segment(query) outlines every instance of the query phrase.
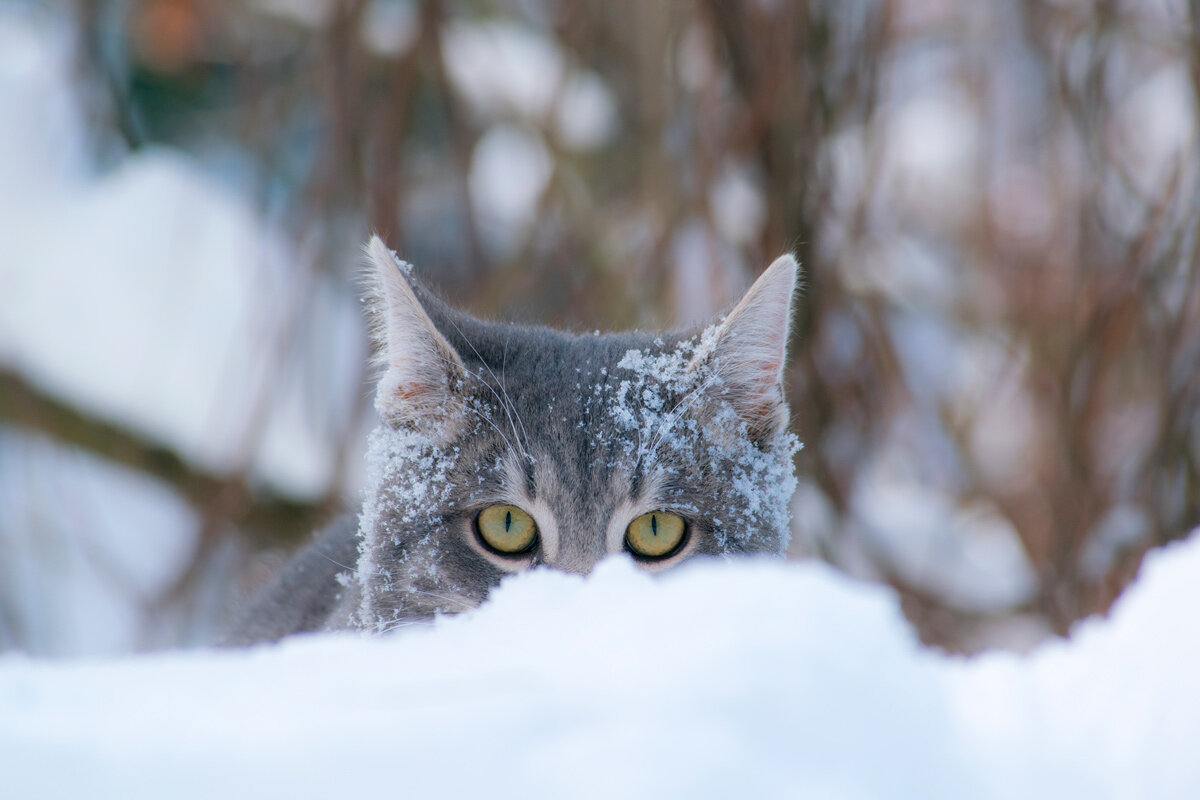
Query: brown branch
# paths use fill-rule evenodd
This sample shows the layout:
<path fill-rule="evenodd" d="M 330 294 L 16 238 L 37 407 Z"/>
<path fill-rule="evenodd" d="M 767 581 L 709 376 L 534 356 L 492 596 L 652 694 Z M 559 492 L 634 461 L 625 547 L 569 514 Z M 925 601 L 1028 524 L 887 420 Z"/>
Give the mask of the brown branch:
<path fill-rule="evenodd" d="M 204 471 L 189 463 L 175 451 L 142 435 L 90 415 L 36 387 L 16 372 L 0 368 L 0 423 L 35 431 L 123 466 L 152 476 L 172 487 L 204 517 L 217 508 L 228 524 L 249 530 L 255 542 L 264 545 L 291 545 L 300 542 L 337 510 L 338 502 L 335 494 L 311 501 L 285 497 L 253 484 L 245 475 L 218 475 Z"/>

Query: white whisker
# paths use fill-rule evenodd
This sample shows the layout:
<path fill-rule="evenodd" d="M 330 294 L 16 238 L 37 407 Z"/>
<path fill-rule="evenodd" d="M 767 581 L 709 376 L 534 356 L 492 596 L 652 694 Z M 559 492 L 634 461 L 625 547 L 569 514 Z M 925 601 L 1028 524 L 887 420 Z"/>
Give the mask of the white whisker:
<path fill-rule="evenodd" d="M 479 352 L 452 318 L 447 317 L 447 321 L 453 326 L 463 340 L 471 349 L 503 393 L 503 398 L 496 394 L 495 390 L 487 382 L 480 379 L 496 397 L 505 413 L 515 438 L 521 446 L 520 451 L 529 461 L 533 460 L 527 449 L 527 441 L 523 443 L 513 418 L 515 413 L 519 419 L 515 406 L 512 402 L 503 383 L 496 375 Z M 524 426 L 522 421 L 522 431 Z"/>
<path fill-rule="evenodd" d="M 662 419 L 656 427 L 655 436 L 646 452 L 654 451 L 673 427 L 683 416 L 693 403 L 703 395 L 713 384 L 716 380 L 715 374 L 692 389 L 683 396 Z"/>

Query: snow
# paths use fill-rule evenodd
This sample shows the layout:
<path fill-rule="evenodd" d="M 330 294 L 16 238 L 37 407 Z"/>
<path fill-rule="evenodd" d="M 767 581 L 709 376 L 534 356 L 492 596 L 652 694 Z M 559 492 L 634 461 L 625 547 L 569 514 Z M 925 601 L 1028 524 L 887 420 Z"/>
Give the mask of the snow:
<path fill-rule="evenodd" d="M 218 470 L 236 469 L 246 408 L 252 407 L 264 370 L 263 335 L 279 336 L 287 304 L 276 299 L 296 294 L 302 281 L 286 274 L 287 253 L 260 230 L 248 206 L 202 177 L 186 158 L 168 151 L 147 151 L 128 159 L 111 175 L 70 188 L 41 207 L 27 203 L 5 244 L 0 280 L 8 295 L 23 300 L 0 308 L 0 359 L 16 366 L 46 388 L 171 445 L 199 463 Z M 314 440 L 305 421 L 270 416 L 259 474 L 298 496 L 318 494 L 327 485 L 333 446 Z M 347 296 L 340 305 L 349 326 L 357 326 L 355 303 Z M 302 386 L 271 387 L 280 407 Z M 72 219 L 70 228 L 62 230 L 61 219 Z"/>
<path fill-rule="evenodd" d="M 597 149 L 609 143 L 617 134 L 619 117 L 617 102 L 605 82 L 594 72 L 576 71 L 566 80 L 555 113 L 555 131 L 562 144 L 577 151 L 588 151 Z"/>
<path fill-rule="evenodd" d="M 341 447 L 362 450 L 344 434 L 360 402 L 365 343 L 356 290 L 306 266 L 306 257 L 264 218 L 243 188 L 220 182 L 198 159 L 167 147 L 145 148 L 102 169 L 93 167 L 79 96 L 75 41 L 64 16 L 43 4 L 0 5 L 0 217 L 0 369 L 10 370 L 71 405 L 162 445 L 204 470 L 247 474 L 249 482 L 298 499 L 327 496 Z M 200 520 L 157 482 L 33 437 L 4 433 L 0 442 L 0 594 L 11 617 L 0 620 L 0 647 L 11 646 L 14 629 L 22 646 L 41 653 L 105 653 L 149 644 L 147 616 L 193 549 Z"/>
<path fill-rule="evenodd" d="M 357 581 L 362 588 L 363 602 L 358 614 L 364 625 L 380 633 L 402 622 L 399 607 L 379 608 L 374 587 L 383 577 L 383 588 L 390 593 L 395 582 L 409 587 L 423 575 L 435 575 L 440 555 L 439 542 L 433 538 L 432 531 L 438 530 L 436 518 L 441 510 L 453 505 L 450 474 L 458 458 L 459 447 L 442 447 L 424 431 L 381 425 L 370 434 L 366 461 L 368 465 L 368 486 L 359 519 L 359 530 L 365 532 L 365 541 L 360 542 L 360 557 L 357 567 Z M 427 531 L 402 563 L 390 563 L 387 555 L 402 546 L 401 529 L 421 529 Z M 476 409 L 477 427 L 488 417 L 484 411 Z"/>
<path fill-rule="evenodd" d="M 327 24 L 334 10 L 333 0 L 255 0 L 255 5 L 265 13 L 271 14 L 299 25 L 312 28 L 320 28 Z"/>
<path fill-rule="evenodd" d="M 1200 657 L 1200 630 L 1190 620 L 1200 596 L 1200 539 L 1149 556 L 1141 579 L 1119 603 L 1111 619 L 1083 623 L 1071 641 L 1044 645 L 1030 657 L 991 655 L 966 662 L 921 650 L 886 590 L 849 581 L 823 566 L 770 560 L 698 563 L 653 579 L 622 558 L 607 560 L 588 578 L 541 570 L 509 578 L 478 611 L 384 637 L 323 633 L 246 651 L 193 651 L 114 659 L 55 662 L 13 657 L 0 661 L 0 770 L 8 796 L 314 796 L 400 790 L 406 796 L 751 797 L 895 798 L 1194 797 L 1200 789 L 1200 762 L 1193 758 L 1200 722 L 1194 667 Z"/>
<path fill-rule="evenodd" d="M 114 654 L 161 643 L 162 632 L 147 625 L 147 610 L 166 594 L 186 567 L 193 551 L 197 522 L 191 509 L 173 492 L 148 475 L 126 469 L 39 437 L 0 428 L 0 610 L 0 648 L 16 646 L 36 654 Z"/>
<path fill-rule="evenodd" d="M 727 242 L 723 242 L 701 218 L 695 217 L 680 222 L 671 239 L 668 257 L 672 275 L 673 318 L 680 326 L 691 327 L 711 319 L 715 314 L 738 300 L 749 284 L 749 272 L 742 257 Z"/>
<path fill-rule="evenodd" d="M 301 351 L 320 349 L 332 334 L 347 338 L 364 354 L 357 297 L 327 280 L 311 278 L 293 265 L 302 260 L 254 209 L 253 200 L 212 179 L 193 158 L 166 148 L 147 148 L 125 158 L 106 174 L 92 175 L 84 168 L 85 136 L 73 102 L 70 38 L 49 14 L 0 12 L 0 209 L 6 221 L 0 249 L 0 295 L 19 301 L 0 304 L 0 365 L 16 369 L 48 391 L 174 448 L 191 461 L 217 471 L 250 469 L 258 479 L 298 498 L 325 494 L 338 447 L 337 432 L 316 433 L 305 401 L 313 395 L 296 370 L 273 371 L 265 365 L 279 361 L 281 342 L 297 342 Z M 332 405 L 355 403 L 359 389 L 358 360 L 309 359 L 331 390 Z M 316 334 L 292 333 L 290 313 L 309 311 L 304 299 L 334 319 Z M 265 392 L 269 408 L 264 423 L 248 418 Z M 247 454 L 247 428 L 264 428 Z"/>
<path fill-rule="evenodd" d="M 983 140 L 975 109 L 976 101 L 963 90 L 944 88 L 925 92 L 896 107 L 883 119 L 887 129 L 882 137 L 893 144 L 886 150 L 885 179 L 897 196 L 897 203 L 912 204 L 917 213 L 928 219 L 956 218 L 972 204 L 967 201 L 974 189 L 971 182 L 972 166 Z"/>
<path fill-rule="evenodd" d="M 553 124 L 553 132 L 561 144 L 580 151 L 589 151 L 604 145 L 616 135 L 618 118 L 617 103 L 603 79 L 593 72 L 573 67 L 555 42 L 531 28 L 516 23 L 495 21 L 483 22 L 456 20 L 445 25 L 442 41 L 444 65 L 451 83 L 476 115 L 484 119 L 517 118 L 533 124 Z"/>
<path fill-rule="evenodd" d="M 1036 588 L 1036 578 L 1015 529 L 1006 518 L 984 503 L 957 505 L 952 495 L 907 470 L 906 451 L 893 445 L 863 470 L 852 496 L 853 513 L 862 535 L 900 577 L 942 599 L 949 606 L 977 612 L 1001 612 L 1028 602 Z"/>
<path fill-rule="evenodd" d="M 786 550 L 790 537 L 789 501 L 797 485 L 794 473 L 794 456 L 802 446 L 795 434 L 784 428 L 771 435 L 766 447 L 757 446 L 748 432 L 746 420 L 739 415 L 725 394 L 734 390 L 720 368 L 721 350 L 735 347 L 723 335 L 728 329 L 725 319 L 691 338 L 680 340 L 672 350 L 628 350 L 617 365 L 619 375 L 630 375 L 618 381 L 614 397 L 605 399 L 614 422 L 629 435 L 636 433 L 636 441 L 626 440 L 626 455 L 652 465 L 664 458 L 660 450 L 687 461 L 698 456 L 726 471 L 728 517 L 735 520 L 733 540 L 747 544 L 756 531 L 778 535 L 779 553 Z M 724 357 L 743 366 L 753 358 L 747 352 L 725 352 Z M 693 419 L 689 413 L 698 402 L 710 408 L 710 419 Z M 728 545 L 723 531 L 717 534 L 722 547 Z M 726 527 L 720 519 L 713 522 L 724 531 Z M 708 360 L 715 351 L 718 358 Z"/>
<path fill-rule="evenodd" d="M 412 47 L 419 35 L 419 26 L 418 11 L 415 4 L 405 0 L 389 2 L 385 0 L 374 0 L 365 7 L 361 24 L 361 36 L 368 49 L 379 55 L 393 58 L 401 56 Z"/>
<path fill-rule="evenodd" d="M 745 246 L 754 242 L 761 234 L 767 218 L 767 207 L 760 181 L 751 165 L 745 162 L 726 162 L 721 168 L 709 189 L 709 201 L 715 225 L 724 240 Z"/>
<path fill-rule="evenodd" d="M 551 178 L 552 160 L 540 135 L 532 129 L 509 124 L 498 124 L 490 127 L 474 148 L 468 177 L 471 200 L 487 242 L 499 256 L 511 256 L 516 252 L 537 214 L 538 206 Z"/>
<path fill-rule="evenodd" d="M 1186 63 L 1178 62 L 1161 69 L 1140 81 L 1119 108 L 1114 135 L 1126 149 L 1132 178 L 1147 197 L 1154 197 L 1189 157 L 1194 150 L 1196 138 L 1194 100 L 1191 81 Z"/>

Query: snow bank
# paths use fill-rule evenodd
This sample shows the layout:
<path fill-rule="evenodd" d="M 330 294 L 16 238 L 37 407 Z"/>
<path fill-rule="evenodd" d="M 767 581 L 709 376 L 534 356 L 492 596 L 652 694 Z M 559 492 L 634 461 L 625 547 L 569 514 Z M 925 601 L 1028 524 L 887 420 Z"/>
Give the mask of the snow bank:
<path fill-rule="evenodd" d="M 0 303 L 0 366 L 16 370 L 51 393 L 176 449 L 190 461 L 219 472 L 249 470 L 257 479 L 299 499 L 327 493 L 340 440 L 339 425 L 360 393 L 359 365 L 366 357 L 356 296 L 295 266 L 303 260 L 260 215 L 249 197 L 211 178 L 196 159 L 167 148 L 147 148 L 126 157 L 105 174 L 92 174 L 86 166 L 86 136 L 74 104 L 72 40 L 62 20 L 40 10 L 0 9 L 0 294 L 10 302 Z M 287 359 L 305 358 L 312 375 L 270 366 Z M 330 386 L 328 409 L 313 410 L 314 386 Z M 319 431 L 327 416 L 335 418 L 334 431 Z M 263 398 L 268 407 L 258 420 L 254 411 Z M 329 358 L 330 341 L 345 358 Z M 304 325 L 292 321 L 293 313 L 303 313 Z"/>
<path fill-rule="evenodd" d="M 356 291 L 305 265 L 312 255 L 290 246 L 241 187 L 218 181 L 199 159 L 168 148 L 144 148 L 103 170 L 94 167 L 80 102 L 75 36 L 63 4 L 0 3 L 0 366 L 94 416 L 168 447 L 202 470 L 248 475 L 250 482 L 299 499 L 328 496 L 344 446 L 360 453 L 357 431 L 348 430 L 361 400 L 361 366 L 367 356 Z M 14 646 L 41 653 L 116 652 L 187 635 L 164 624 L 163 599 L 193 553 L 200 521 L 158 481 L 25 432 L 0 430 L 0 650 Z M 198 604 L 187 611 L 204 627 L 220 603 Z M 360 476 L 354 466 L 344 484 L 356 489 Z"/>
<path fill-rule="evenodd" d="M 250 651 L 195 652 L 78 662 L 0 660 L 0 774 L 6 796 L 311 796 L 383 791 L 403 796 L 742 797 L 904 798 L 1073 797 L 1195 797 L 1200 790 L 1200 697 L 1194 671 L 1200 660 L 1200 632 L 1190 619 L 1200 597 L 1199 539 L 1150 557 L 1141 579 L 1108 620 L 1085 623 L 1071 642 L 1047 645 L 1027 659 L 1000 655 L 965 661 L 937 656 L 917 646 L 888 592 L 841 578 L 825 567 L 769 561 L 701 564 L 652 580 L 624 560 L 608 561 L 589 579 L 542 571 L 509 579 L 479 611 L 377 640 L 344 635 L 310 636 Z"/>

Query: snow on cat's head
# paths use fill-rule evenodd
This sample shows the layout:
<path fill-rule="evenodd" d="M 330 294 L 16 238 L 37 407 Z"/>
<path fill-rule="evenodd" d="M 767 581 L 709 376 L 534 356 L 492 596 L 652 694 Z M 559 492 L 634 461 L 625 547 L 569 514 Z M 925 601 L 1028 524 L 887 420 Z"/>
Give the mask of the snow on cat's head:
<path fill-rule="evenodd" d="M 374 318 L 381 374 L 375 403 L 383 422 L 370 438 L 369 485 L 360 520 L 359 581 L 363 596 L 362 622 L 380 631 L 415 619 L 475 607 L 505 575 L 539 565 L 585 574 L 606 556 L 623 552 L 651 571 L 666 568 L 700 555 L 781 552 L 787 545 L 796 437 L 789 432 L 782 377 L 797 267 L 790 255 L 777 259 L 726 318 L 700 331 L 680 334 L 619 333 L 581 336 L 548 329 L 485 322 L 451 308 L 427 291 L 377 238 L 370 247 Z"/>

